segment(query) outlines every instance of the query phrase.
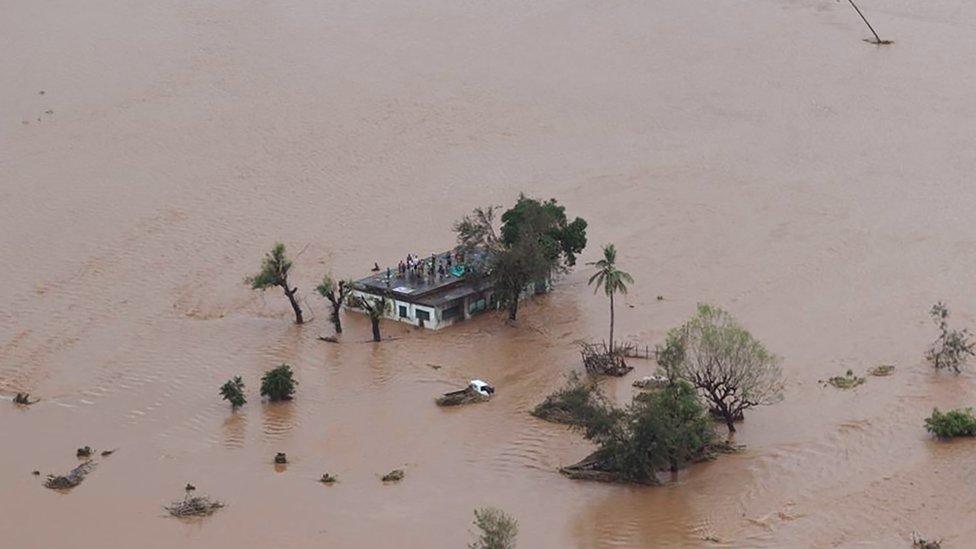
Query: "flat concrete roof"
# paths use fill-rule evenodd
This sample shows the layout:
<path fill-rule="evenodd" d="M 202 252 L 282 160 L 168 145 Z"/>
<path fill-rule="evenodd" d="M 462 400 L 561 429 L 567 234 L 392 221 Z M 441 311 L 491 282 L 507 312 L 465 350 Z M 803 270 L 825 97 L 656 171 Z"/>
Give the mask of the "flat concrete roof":
<path fill-rule="evenodd" d="M 402 276 L 395 265 L 388 269 L 383 269 L 367 277 L 355 281 L 354 285 L 357 289 L 370 293 L 391 295 L 400 300 L 436 307 L 489 288 L 490 284 L 484 280 L 473 280 L 463 275 L 459 277 L 449 273 L 442 276 L 436 273 L 432 276 L 428 275 L 426 270 L 421 274 L 414 274 L 410 269 Z M 465 252 L 465 260 L 461 265 L 482 264 L 488 254 L 483 250 Z M 433 255 L 439 264 L 445 264 L 448 257 L 452 258 L 452 266 L 458 265 L 454 258 L 454 250 Z M 431 256 L 418 259 L 430 263 Z"/>

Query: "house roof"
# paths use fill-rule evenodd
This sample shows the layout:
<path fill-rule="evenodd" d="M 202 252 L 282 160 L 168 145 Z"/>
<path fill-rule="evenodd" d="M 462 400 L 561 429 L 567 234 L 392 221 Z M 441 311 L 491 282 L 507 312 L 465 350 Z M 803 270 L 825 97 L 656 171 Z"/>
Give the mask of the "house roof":
<path fill-rule="evenodd" d="M 483 278 L 475 279 L 465 275 L 457 276 L 449 272 L 443 276 L 436 274 L 432 277 L 425 274 L 415 275 L 409 272 L 402 276 L 394 266 L 354 282 L 354 287 L 363 292 L 381 295 L 389 295 L 399 300 L 435 307 L 442 306 L 471 294 L 483 291 L 491 287 L 490 283 Z M 487 253 L 484 249 L 465 253 L 465 260 L 462 264 L 469 267 L 482 264 L 487 258 Z M 439 264 L 446 264 L 447 257 L 453 257 L 454 250 L 432 255 Z M 429 264 L 431 256 L 421 259 Z"/>

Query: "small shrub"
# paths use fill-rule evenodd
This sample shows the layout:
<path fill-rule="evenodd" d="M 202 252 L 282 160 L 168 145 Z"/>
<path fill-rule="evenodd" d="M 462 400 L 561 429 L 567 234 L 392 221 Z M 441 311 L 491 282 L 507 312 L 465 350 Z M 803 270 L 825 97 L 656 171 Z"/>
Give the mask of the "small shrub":
<path fill-rule="evenodd" d="M 866 382 L 865 378 L 854 375 L 853 371 L 849 369 L 844 376 L 835 376 L 828 379 L 826 383 L 841 389 L 849 389 L 854 388 Z"/>
<path fill-rule="evenodd" d="M 574 372 L 568 376 L 567 384 L 551 394 L 531 411 L 532 415 L 541 419 L 557 423 L 582 426 L 587 424 L 589 420 L 596 412 L 603 400 L 595 384 L 581 380 L 578 374 Z"/>
<path fill-rule="evenodd" d="M 320 482 L 326 484 L 331 484 L 337 482 L 337 477 L 334 475 L 329 473 L 325 473 L 320 477 Z"/>
<path fill-rule="evenodd" d="M 246 398 L 244 394 L 245 385 L 240 376 L 236 376 L 236 377 L 228 381 L 220 387 L 220 394 L 222 395 L 223 399 L 229 401 L 234 409 L 238 408 L 246 403 Z"/>
<path fill-rule="evenodd" d="M 966 360 L 971 356 L 976 355 L 976 343 L 969 341 L 970 332 L 966 329 L 950 329 L 947 322 L 950 312 L 944 303 L 938 302 L 931 308 L 930 313 L 934 323 L 939 327 L 940 333 L 939 337 L 935 340 L 926 354 L 926 359 L 937 369 L 952 369 L 956 374 L 960 372 Z"/>
<path fill-rule="evenodd" d="M 290 366 L 286 364 L 281 365 L 265 373 L 262 378 L 262 382 L 260 392 L 261 396 L 266 396 L 272 401 L 291 400 L 298 382 L 293 379 L 293 372 Z"/>
<path fill-rule="evenodd" d="M 884 377 L 889 376 L 893 374 L 895 370 L 895 365 L 880 365 L 870 369 L 868 372 L 870 375 L 878 377 Z"/>
<path fill-rule="evenodd" d="M 964 436 L 976 436 L 976 418 L 973 414 L 972 408 L 958 409 L 942 412 L 935 408 L 931 416 L 925 419 L 925 427 L 927 431 L 941 438 L 948 438 Z"/>
<path fill-rule="evenodd" d="M 381 480 L 384 482 L 397 482 L 401 480 L 405 477 L 404 471 L 400 469 L 395 469 L 383 476 Z"/>
<path fill-rule="evenodd" d="M 467 546 L 471 549 L 515 549 L 518 530 L 518 521 L 498 508 L 479 508 L 474 511 L 475 518 L 474 525 L 480 530 L 477 541 Z"/>

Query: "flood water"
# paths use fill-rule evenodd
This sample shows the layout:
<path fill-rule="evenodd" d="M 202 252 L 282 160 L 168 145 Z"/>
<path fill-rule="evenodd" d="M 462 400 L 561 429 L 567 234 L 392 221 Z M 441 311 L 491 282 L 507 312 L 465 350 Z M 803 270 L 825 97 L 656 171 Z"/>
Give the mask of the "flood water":
<path fill-rule="evenodd" d="M 865 0 L 859 4 L 891 46 L 863 43 L 870 34 L 846 2 L 803 0 L 486 1 L 231 1 L 89 2 L 0 0 L 0 396 L 27 391 L 43 400 L 27 409 L 0 401 L 0 544 L 10 547 L 464 547 L 475 507 L 497 505 L 520 519 L 520 547 L 903 547 L 915 529 L 962 548 L 976 536 L 973 441 L 934 442 L 921 426 L 932 408 L 976 405 L 975 374 L 933 374 L 921 358 L 935 331 L 925 313 L 936 300 L 948 301 L 956 324 L 976 326 L 976 220 L 976 62 L 976 4 L 962 0 Z M 368 321 L 350 312 L 341 345 L 317 340 L 331 333 L 326 304 L 312 290 L 324 272 L 353 278 L 412 253 L 427 254 L 452 246 L 451 222 L 475 206 L 513 203 L 519 192 L 558 200 L 590 223 L 587 262 L 609 241 L 637 283 L 618 309 L 617 334 L 652 345 L 704 301 L 724 306 L 782 358 L 787 387 L 783 403 L 749 412 L 736 438 L 748 451 L 689 469 L 663 487 L 641 488 L 570 481 L 555 471 L 592 450 L 579 434 L 532 418 L 527 412 L 580 364 L 574 340 L 606 337 L 607 302 L 587 288 L 583 265 L 523 309 L 515 327 L 492 313 L 435 334 L 385 322 L 386 342 L 371 344 Z M 297 327 L 280 291 L 253 292 L 242 282 L 277 239 L 296 257 L 292 276 L 313 321 Z M 119 450 L 67 495 L 42 488 L 43 474 L 70 470 L 82 445 Z M 229 505 L 201 522 L 166 518 L 160 505 L 181 497 L 186 481 Z M 284 361 L 293 365 L 300 384 L 294 402 L 268 405 L 257 398 L 260 373 Z M 492 380 L 499 391 L 488 404 L 444 411 L 432 398 L 475 377 Z M 893 363 L 897 372 L 848 392 L 820 386 L 818 379 Z M 216 394 L 221 382 L 243 375 L 250 401 L 236 414 Z M 650 373 L 654 365 L 637 360 L 634 375 L 604 384 L 621 401 L 630 398 L 632 376 Z M 396 467 L 406 470 L 405 481 L 385 486 L 378 477 Z M 292 462 L 278 472 L 271 460 L 281 450 Z M 334 487 L 315 482 L 327 470 L 340 478 Z"/>

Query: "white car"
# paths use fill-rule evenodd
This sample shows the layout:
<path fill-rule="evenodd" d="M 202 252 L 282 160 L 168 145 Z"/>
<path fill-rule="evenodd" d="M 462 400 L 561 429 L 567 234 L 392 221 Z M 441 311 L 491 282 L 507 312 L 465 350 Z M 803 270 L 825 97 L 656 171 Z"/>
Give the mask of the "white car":
<path fill-rule="evenodd" d="M 469 388 L 478 393 L 486 397 L 490 397 L 495 391 L 494 387 L 483 381 L 479 379 L 469 381 Z"/>

